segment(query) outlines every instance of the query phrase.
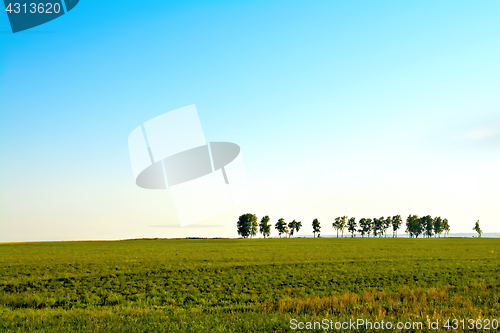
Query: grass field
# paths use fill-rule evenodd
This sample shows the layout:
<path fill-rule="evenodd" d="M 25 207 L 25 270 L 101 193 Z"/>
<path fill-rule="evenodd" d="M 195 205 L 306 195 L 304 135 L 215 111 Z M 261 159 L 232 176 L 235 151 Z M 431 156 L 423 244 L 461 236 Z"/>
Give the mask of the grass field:
<path fill-rule="evenodd" d="M 500 239 L 468 239 L 316 238 L 278 239 L 135 240 L 131 241 L 0 244 L 0 332 L 176 332 L 266 332 L 309 331 L 291 328 L 291 319 L 306 323 L 328 319 L 333 323 L 359 319 L 397 323 L 423 322 L 425 332 L 429 320 L 438 320 L 441 327 L 447 319 L 500 319 Z M 368 326 L 355 331 L 371 331 Z M 398 330 L 380 329 L 376 332 Z"/>

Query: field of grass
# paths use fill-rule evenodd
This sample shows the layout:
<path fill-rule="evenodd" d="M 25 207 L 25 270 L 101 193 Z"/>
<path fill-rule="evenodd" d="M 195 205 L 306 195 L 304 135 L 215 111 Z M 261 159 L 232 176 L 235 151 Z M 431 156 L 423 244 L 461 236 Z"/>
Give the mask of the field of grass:
<path fill-rule="evenodd" d="M 333 322 L 360 319 L 399 322 L 438 320 L 441 326 L 446 319 L 500 319 L 500 239 L 468 239 L 316 238 L 280 239 L 139 240 L 100 242 L 67 242 L 0 244 L 0 332 L 176 332 L 286 332 L 291 330 L 290 320 L 295 319 L 299 322 L 312 322 L 327 319 Z M 372 330 L 360 327 L 359 332 Z"/>

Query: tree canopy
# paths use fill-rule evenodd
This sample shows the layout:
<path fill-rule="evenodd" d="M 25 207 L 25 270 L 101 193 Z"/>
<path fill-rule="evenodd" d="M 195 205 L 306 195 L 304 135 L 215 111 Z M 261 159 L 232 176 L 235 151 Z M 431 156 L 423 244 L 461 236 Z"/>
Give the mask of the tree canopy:
<path fill-rule="evenodd" d="M 477 232 L 479 237 L 481 237 L 482 233 L 482 229 L 481 231 L 479 224 L 479 220 L 476 221 L 478 222 L 476 222 L 474 227 L 473 230 Z"/>
<path fill-rule="evenodd" d="M 446 219 L 443 219 L 443 229 L 445 232 L 447 236 L 450 231 L 450 225 L 449 227 L 448 219 L 444 218 Z"/>
<path fill-rule="evenodd" d="M 396 236 L 397 238 L 397 231 L 400 227 L 402 223 L 402 220 L 400 215 L 396 215 L 392 217 L 393 236 L 393 237 Z"/>
<path fill-rule="evenodd" d="M 421 218 L 421 223 L 426 236 L 428 237 L 428 238 L 432 236 L 434 228 L 434 219 L 429 215 L 428 215 Z"/>
<path fill-rule="evenodd" d="M 263 217 L 262 218 L 259 224 L 259 230 L 260 232 L 263 236 L 265 238 L 270 236 L 271 229 L 271 225 L 269 223 L 270 219 L 267 215 Z"/>
<path fill-rule="evenodd" d="M 372 221 L 370 218 L 361 218 L 359 221 L 360 230 L 359 228 L 358 232 L 362 233 L 361 234 L 363 238 L 365 234 L 369 235 L 370 234 Z"/>
<path fill-rule="evenodd" d="M 240 216 L 237 223 L 237 230 L 238 234 L 245 238 L 252 237 L 256 235 L 257 233 L 257 216 L 254 214 L 248 213 Z"/>
<path fill-rule="evenodd" d="M 417 215 L 409 215 L 406 220 L 406 232 L 411 236 L 409 237 L 414 237 L 418 238 L 418 237 L 422 232 L 423 230 L 421 222 Z"/>
<path fill-rule="evenodd" d="M 335 218 L 335 222 L 332 223 L 333 229 L 334 227 L 337 231 L 337 237 L 340 230 L 342 231 L 342 236 L 343 234 L 343 232 L 346 226 L 347 220 L 347 216 L 341 216 L 343 217 L 339 217 Z"/>
<path fill-rule="evenodd" d="M 442 220 L 440 216 L 434 218 L 434 233 L 440 237 L 440 235 L 444 230 L 444 225 Z"/>
<path fill-rule="evenodd" d="M 354 233 L 356 232 L 356 221 L 355 217 L 350 217 L 347 223 L 348 229 L 348 231 L 351 232 L 351 237 L 354 237 Z"/>
<path fill-rule="evenodd" d="M 317 233 L 319 238 L 320 230 L 321 228 L 320 223 L 317 218 L 315 218 L 312 223 L 313 230 L 313 234 L 315 238 Z"/>
<path fill-rule="evenodd" d="M 281 217 L 275 225 L 275 228 L 278 232 L 280 237 L 280 239 L 282 234 L 288 234 L 288 227 L 284 219 L 282 218 Z"/>

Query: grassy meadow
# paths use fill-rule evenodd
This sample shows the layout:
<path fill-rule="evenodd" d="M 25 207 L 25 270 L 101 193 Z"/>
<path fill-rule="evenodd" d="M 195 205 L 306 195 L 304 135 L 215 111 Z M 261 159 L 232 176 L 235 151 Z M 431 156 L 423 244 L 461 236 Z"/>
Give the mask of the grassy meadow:
<path fill-rule="evenodd" d="M 18 244 L 0 244 L 0 332 L 268 332 L 309 331 L 291 328 L 290 320 L 312 322 L 327 319 L 334 322 L 360 319 L 397 322 L 439 320 L 440 324 L 447 319 L 500 319 L 500 239 L 457 239 L 447 238 L 415 239 L 371 238 L 293 238 L 289 239 L 205 239 L 22 243 Z M 372 331 L 363 327 L 355 331 Z"/>

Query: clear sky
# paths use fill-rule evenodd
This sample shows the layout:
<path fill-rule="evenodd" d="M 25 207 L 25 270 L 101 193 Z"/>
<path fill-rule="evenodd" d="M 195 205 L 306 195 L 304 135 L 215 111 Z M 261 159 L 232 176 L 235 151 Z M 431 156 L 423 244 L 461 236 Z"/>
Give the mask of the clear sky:
<path fill-rule="evenodd" d="M 336 216 L 375 217 L 399 214 L 438 215 L 449 219 L 452 232 L 469 232 L 478 218 L 484 232 L 500 232 L 500 2 L 495 0 L 477 2 L 457 0 L 429 1 L 90 1 L 82 0 L 75 9 L 58 19 L 25 32 L 12 34 L 6 12 L 0 15 L 0 241 L 115 239 L 147 237 L 236 236 L 235 226 L 223 228 L 174 228 L 167 192 L 140 189 L 134 183 L 126 141 L 131 131 L 142 123 L 165 112 L 195 103 L 208 141 L 233 141 L 241 146 L 249 183 L 249 195 L 235 213 L 269 214 L 273 225 L 279 217 L 301 220 L 305 228 L 298 235 L 312 234 L 311 221 L 317 217 L 323 224 L 322 234 L 334 234 L 331 224 Z"/>

